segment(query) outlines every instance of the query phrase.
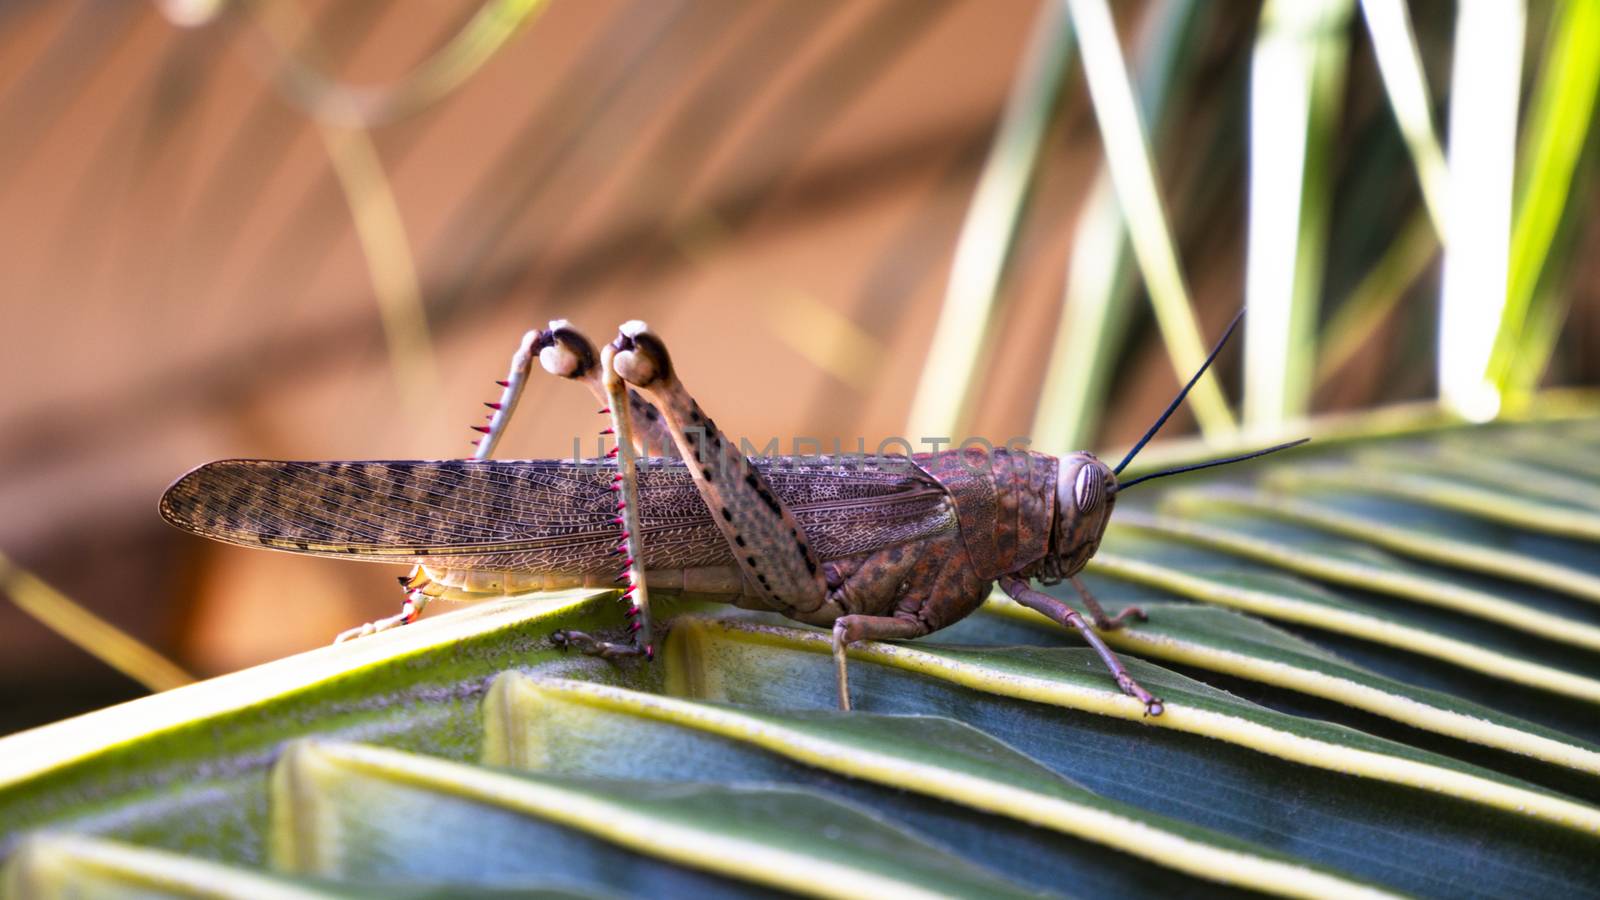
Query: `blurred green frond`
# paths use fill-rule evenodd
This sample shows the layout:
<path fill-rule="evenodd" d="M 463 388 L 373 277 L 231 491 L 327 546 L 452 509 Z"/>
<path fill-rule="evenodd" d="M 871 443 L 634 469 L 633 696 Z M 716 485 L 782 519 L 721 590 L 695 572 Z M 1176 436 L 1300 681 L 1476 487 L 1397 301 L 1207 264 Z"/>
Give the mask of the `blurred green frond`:
<path fill-rule="evenodd" d="M 950 273 L 921 378 L 911 403 L 906 433 L 917 438 L 959 436 L 976 389 L 1010 251 L 1029 198 L 1028 190 L 1075 43 L 1065 11 L 1055 1 L 1041 4 L 994 139 L 977 184 L 952 259 Z"/>
<path fill-rule="evenodd" d="M 4 555 L 0 553 L 0 592 L 22 611 L 85 651 L 152 691 L 161 691 L 193 683 L 194 677 L 150 647 L 96 615 L 33 574 L 19 567 Z"/>
<path fill-rule="evenodd" d="M 1135 273 L 1125 221 L 1106 164 L 1100 166 L 1075 225 L 1054 346 L 1042 383 L 1031 434 L 1035 449 L 1062 452 L 1092 445 L 1101 412 L 1106 403 L 1117 354 L 1135 310 Z M 1141 108 L 1149 112 L 1158 142 L 1167 107 L 1185 71 L 1182 58 L 1191 50 L 1186 39 L 1196 21 L 1196 4 L 1185 0 L 1155 7 L 1142 29 L 1139 53 L 1138 95 Z"/>
<path fill-rule="evenodd" d="M 1389 102 L 1415 166 L 1428 216 L 1439 234 L 1445 231 L 1448 174 L 1443 150 L 1433 122 L 1430 95 L 1408 8 L 1404 0 L 1361 0 L 1361 6 Z"/>
<path fill-rule="evenodd" d="M 1332 152 L 1342 107 L 1351 5 L 1350 0 L 1269 0 L 1264 7 L 1251 73 L 1250 181 L 1246 294 L 1251 313 L 1245 325 L 1245 422 L 1251 429 L 1272 433 L 1286 420 L 1304 417 L 1309 412 L 1315 362 L 1315 332 L 1322 289 L 1332 185 Z"/>
<path fill-rule="evenodd" d="M 1105 148 L 1105 159 L 1158 322 L 1179 382 L 1184 383 L 1198 370 L 1206 357 L 1206 342 L 1202 340 L 1158 187 L 1150 149 L 1109 7 L 1103 0 L 1066 0 L 1080 37 L 1086 78 Z M 1209 373 L 1198 382 L 1188 401 L 1203 431 L 1214 434 L 1232 430 L 1236 424 L 1213 374 Z"/>
<path fill-rule="evenodd" d="M 410 411 L 420 416 L 433 407 L 437 396 L 437 370 L 422 295 L 403 219 L 379 155 L 365 129 L 319 125 L 319 132 L 347 202 L 379 308 L 391 366 L 400 395 Z"/>
<path fill-rule="evenodd" d="M 322 124 L 343 128 L 367 128 L 399 120 L 423 110 L 461 86 L 547 6 L 547 0 L 486 0 L 461 30 L 413 70 L 391 84 L 375 87 L 353 86 L 327 76 L 315 63 L 288 49 L 303 22 L 290 4 L 246 4 L 276 45 L 274 62 L 279 66 L 278 82 L 285 98 Z"/>
<path fill-rule="evenodd" d="M 1526 11 L 1522 1 L 1469 0 L 1461 5 L 1455 33 L 1448 148 L 1450 183 L 1438 336 L 1438 382 L 1441 401 L 1453 411 L 1475 422 L 1494 418 L 1501 406 L 1500 391 L 1488 380 L 1491 355 L 1506 307 L 1516 142 Z"/>
<path fill-rule="evenodd" d="M 1557 323 L 1560 293 L 1568 289 L 1565 285 L 1549 285 L 1542 293 L 1538 287 L 1546 274 L 1558 228 L 1572 196 L 1576 169 L 1592 127 L 1597 89 L 1600 85 L 1600 4 L 1567 2 L 1558 6 L 1552 20 L 1549 46 L 1533 95 L 1522 147 L 1522 164 L 1511 240 L 1506 301 L 1488 376 L 1500 392 L 1528 396 L 1547 362 L 1554 342 L 1549 339 Z"/>
<path fill-rule="evenodd" d="M 1338 306 L 1322 330 L 1321 344 L 1318 349 L 1315 382 L 1319 386 L 1327 383 L 1370 341 L 1406 297 L 1411 288 L 1437 255 L 1439 243 L 1436 227 L 1425 213 L 1419 211 L 1410 218 L 1391 241 L 1382 256 Z"/>

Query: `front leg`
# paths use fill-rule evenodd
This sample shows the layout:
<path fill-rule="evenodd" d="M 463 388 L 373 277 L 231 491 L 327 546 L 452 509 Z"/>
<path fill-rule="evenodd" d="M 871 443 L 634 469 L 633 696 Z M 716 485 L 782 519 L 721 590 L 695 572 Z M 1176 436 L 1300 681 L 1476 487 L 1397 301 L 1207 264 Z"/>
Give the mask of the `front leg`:
<path fill-rule="evenodd" d="M 1003 590 L 1020 604 L 1043 614 L 1059 624 L 1076 629 L 1097 653 L 1111 672 L 1120 689 L 1126 694 L 1135 698 L 1145 705 L 1146 715 L 1159 716 L 1165 710 L 1162 701 L 1152 695 L 1129 675 L 1118 658 L 1076 610 L 1047 595 L 1032 589 L 1021 579 L 1009 575 L 1000 577 L 999 583 Z"/>
<path fill-rule="evenodd" d="M 639 321 L 624 324 L 614 345 L 614 369 L 658 411 L 715 522 L 723 534 L 744 577 L 748 593 L 793 619 L 814 624 L 828 624 L 845 611 L 830 601 L 821 564 L 797 520 L 750 461 L 700 408 L 677 377 L 664 344 Z"/>

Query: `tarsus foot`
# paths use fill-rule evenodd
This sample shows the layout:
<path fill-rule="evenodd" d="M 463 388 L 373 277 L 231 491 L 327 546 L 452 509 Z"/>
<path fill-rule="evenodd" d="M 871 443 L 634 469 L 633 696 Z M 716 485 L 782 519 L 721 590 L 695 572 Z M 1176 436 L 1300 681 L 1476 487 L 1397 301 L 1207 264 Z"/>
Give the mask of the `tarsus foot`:
<path fill-rule="evenodd" d="M 1134 606 L 1126 608 L 1116 615 L 1106 618 L 1100 618 L 1095 621 L 1096 628 L 1100 630 L 1116 630 L 1122 628 L 1130 618 L 1143 622 L 1148 620 L 1146 613 L 1139 607 Z"/>
<path fill-rule="evenodd" d="M 335 644 L 389 630 L 414 621 L 420 616 L 429 599 L 427 595 L 420 590 L 410 590 L 400 612 L 395 615 L 364 624 L 340 633 L 335 639 Z M 408 580 L 402 576 L 401 583 L 406 584 Z"/>
<path fill-rule="evenodd" d="M 627 644 L 603 641 L 584 632 L 573 630 L 559 630 L 551 634 L 551 641 L 561 650 L 574 649 L 586 655 L 609 659 L 637 656 L 644 656 L 648 659 L 653 659 L 653 645 Z"/>
<path fill-rule="evenodd" d="M 336 644 L 345 642 L 395 628 L 406 623 L 408 618 L 402 613 L 364 624 L 344 631 L 337 635 L 334 642 Z"/>
<path fill-rule="evenodd" d="M 1130 676 L 1125 673 L 1119 673 L 1116 677 L 1117 684 L 1124 693 L 1137 699 L 1145 705 L 1145 714 L 1149 716 L 1160 716 L 1164 711 L 1164 704 L 1161 699 L 1153 696 Z"/>

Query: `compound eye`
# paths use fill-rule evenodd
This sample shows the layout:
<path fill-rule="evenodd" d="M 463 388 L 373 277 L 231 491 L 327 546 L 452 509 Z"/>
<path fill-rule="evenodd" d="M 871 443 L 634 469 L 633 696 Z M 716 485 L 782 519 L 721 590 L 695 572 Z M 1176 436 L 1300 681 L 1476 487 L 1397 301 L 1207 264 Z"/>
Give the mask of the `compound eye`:
<path fill-rule="evenodd" d="M 1105 489 L 1103 480 L 1094 465 L 1084 465 L 1079 469 L 1074 486 L 1074 497 L 1077 508 L 1081 513 L 1089 513 L 1096 509 L 1104 499 Z"/>

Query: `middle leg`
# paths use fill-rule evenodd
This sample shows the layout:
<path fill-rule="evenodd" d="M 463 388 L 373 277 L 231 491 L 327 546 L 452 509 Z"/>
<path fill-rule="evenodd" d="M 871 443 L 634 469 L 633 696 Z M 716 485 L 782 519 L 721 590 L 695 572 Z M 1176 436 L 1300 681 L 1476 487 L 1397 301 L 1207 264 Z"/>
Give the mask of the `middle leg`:
<path fill-rule="evenodd" d="M 1108 616 L 1104 609 L 1093 595 L 1077 576 L 1072 576 L 1070 580 L 1088 611 L 1096 629 L 1103 631 L 1110 631 L 1124 627 L 1129 618 L 1145 621 L 1147 617 L 1144 611 L 1138 606 L 1129 606 L 1115 616 Z"/>
<path fill-rule="evenodd" d="M 894 616 L 845 615 L 835 620 L 832 632 L 832 649 L 836 670 L 839 709 L 846 711 L 852 709 L 848 684 L 847 663 L 847 649 L 850 644 L 863 640 L 913 639 L 928 634 L 930 629 L 927 623 L 909 613 L 898 613 Z"/>

